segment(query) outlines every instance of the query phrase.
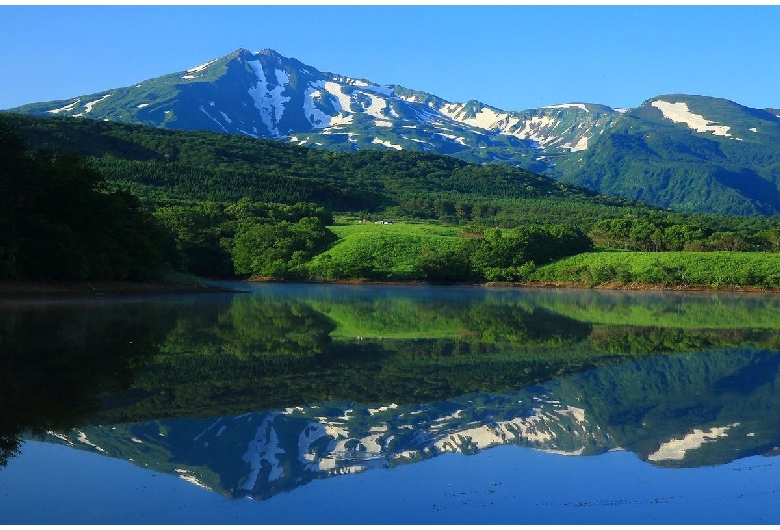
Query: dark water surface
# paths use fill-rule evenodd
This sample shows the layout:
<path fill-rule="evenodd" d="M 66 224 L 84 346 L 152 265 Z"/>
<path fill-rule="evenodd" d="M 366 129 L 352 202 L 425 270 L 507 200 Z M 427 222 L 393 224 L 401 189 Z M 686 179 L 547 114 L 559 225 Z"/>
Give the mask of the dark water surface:
<path fill-rule="evenodd" d="M 780 523 L 780 379 L 780 296 L 734 293 L 643 293 L 454 287 L 261 284 L 241 287 L 251 292 L 176 296 L 0 301 L 0 511 L 3 523 L 205 523 L 314 524 L 453 523 L 483 524 L 628 523 Z"/>

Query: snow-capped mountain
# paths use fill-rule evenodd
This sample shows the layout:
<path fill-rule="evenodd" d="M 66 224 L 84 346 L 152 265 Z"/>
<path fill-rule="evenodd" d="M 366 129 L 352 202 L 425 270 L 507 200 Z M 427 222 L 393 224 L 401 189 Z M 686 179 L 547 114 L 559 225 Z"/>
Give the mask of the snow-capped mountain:
<path fill-rule="evenodd" d="M 616 109 L 591 103 L 569 103 L 519 111 L 502 110 L 477 101 L 450 102 L 430 94 L 395 85 L 382 85 L 363 79 L 322 71 L 268 49 L 255 53 L 242 49 L 195 67 L 125 87 L 59 101 L 27 104 L 9 111 L 40 116 L 72 116 L 141 124 L 155 127 L 233 133 L 332 150 L 383 149 L 425 151 L 457 157 L 469 162 L 508 164 L 608 194 L 675 209 L 747 215 L 780 214 L 780 110 L 748 108 L 724 99 L 676 94 L 653 97 L 634 109 Z"/>
<path fill-rule="evenodd" d="M 405 149 L 449 154 L 474 162 L 500 161 L 544 170 L 549 156 L 585 150 L 595 135 L 609 125 L 620 113 L 608 107 L 581 103 L 558 105 L 519 112 L 508 112 L 474 101 L 463 103 L 449 102 L 435 96 L 396 85 L 379 85 L 366 80 L 321 71 L 268 49 L 254 53 L 241 49 L 228 55 L 183 71 L 141 82 L 136 85 L 55 102 L 32 104 L 10 110 L 42 116 L 72 116 L 143 124 L 157 127 L 234 133 L 338 150 L 353 150 L 367 148 Z"/>

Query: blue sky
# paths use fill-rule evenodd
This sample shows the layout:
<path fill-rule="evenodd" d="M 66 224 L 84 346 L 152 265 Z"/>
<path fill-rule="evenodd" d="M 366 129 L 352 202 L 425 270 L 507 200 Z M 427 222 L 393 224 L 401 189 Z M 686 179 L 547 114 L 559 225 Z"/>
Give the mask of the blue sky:
<path fill-rule="evenodd" d="M 0 110 L 27 103 L 63 99 L 128 85 L 160 75 L 185 70 L 243 47 L 255 51 L 268 47 L 322 70 L 367 79 L 380 84 L 398 84 L 459 102 L 476 99 L 504 110 L 518 110 L 568 102 L 602 103 L 617 108 L 637 107 L 645 100 L 661 94 L 684 93 L 723 97 L 754 108 L 780 107 L 780 6 L 679 6 L 495 5 L 491 6 L 441 5 L 365 5 L 101 6 L 91 5 L 73 6 L 0 6 Z"/>

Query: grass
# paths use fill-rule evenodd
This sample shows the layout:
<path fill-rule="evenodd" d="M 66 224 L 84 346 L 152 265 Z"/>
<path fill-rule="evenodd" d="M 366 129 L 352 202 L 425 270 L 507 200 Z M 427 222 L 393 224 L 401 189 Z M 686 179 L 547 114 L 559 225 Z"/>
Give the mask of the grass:
<path fill-rule="evenodd" d="M 421 238 L 434 236 L 447 237 L 457 237 L 461 229 L 459 227 L 430 224 L 402 223 L 396 223 L 389 225 L 377 225 L 372 222 L 362 223 L 340 224 L 328 227 L 333 231 L 341 238 L 344 238 L 361 234 L 386 235 L 391 235 L 404 236 L 409 235 L 421 237 Z"/>
<path fill-rule="evenodd" d="M 331 279 L 366 279 L 396 281 L 421 280 L 419 270 L 420 258 L 423 253 L 433 253 L 437 255 L 450 251 L 457 251 L 467 239 L 458 236 L 458 228 L 424 224 L 403 224 L 381 225 L 367 224 L 339 225 L 330 227 L 340 238 L 336 244 L 326 251 L 313 258 L 308 267 L 309 274 L 314 278 Z"/>
<path fill-rule="evenodd" d="M 590 287 L 605 285 L 649 284 L 663 286 L 705 287 L 712 288 L 735 288 L 754 287 L 774 289 L 780 288 L 780 254 L 763 252 L 590 252 L 562 259 L 537 269 L 530 279 L 534 281 L 570 283 Z"/>
<path fill-rule="evenodd" d="M 755 289 L 780 290 L 780 253 L 758 252 L 654 252 L 609 251 L 604 250 L 579 254 L 540 266 L 525 277 L 525 283 L 552 284 L 585 287 L 602 287 L 724 289 Z M 390 225 L 379 225 L 372 223 L 335 224 L 331 229 L 341 238 L 330 249 L 314 258 L 307 267 L 312 279 L 334 280 L 425 281 L 424 263 L 438 262 L 444 269 L 457 262 L 450 257 L 458 254 L 468 240 L 458 227 L 429 224 L 398 223 Z"/>

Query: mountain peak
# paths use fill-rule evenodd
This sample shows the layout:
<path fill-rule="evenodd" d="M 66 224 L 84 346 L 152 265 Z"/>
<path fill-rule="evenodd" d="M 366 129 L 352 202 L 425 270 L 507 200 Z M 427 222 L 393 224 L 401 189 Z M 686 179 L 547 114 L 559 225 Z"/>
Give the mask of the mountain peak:
<path fill-rule="evenodd" d="M 269 48 L 265 48 L 261 50 L 260 50 L 255 53 L 255 55 L 263 55 L 276 59 L 278 58 L 283 59 L 287 59 L 287 58 L 281 55 L 281 54 L 274 50 Z"/>
<path fill-rule="evenodd" d="M 247 59 L 252 58 L 257 58 L 258 55 L 267 57 L 268 58 L 276 60 L 284 60 L 288 59 L 273 49 L 267 48 L 254 52 L 242 46 L 225 57 L 230 59 L 239 58 Z"/>

